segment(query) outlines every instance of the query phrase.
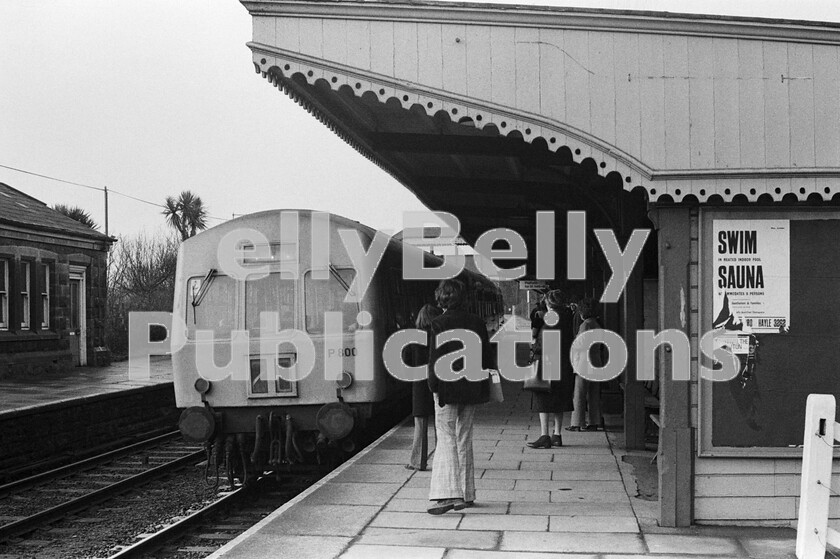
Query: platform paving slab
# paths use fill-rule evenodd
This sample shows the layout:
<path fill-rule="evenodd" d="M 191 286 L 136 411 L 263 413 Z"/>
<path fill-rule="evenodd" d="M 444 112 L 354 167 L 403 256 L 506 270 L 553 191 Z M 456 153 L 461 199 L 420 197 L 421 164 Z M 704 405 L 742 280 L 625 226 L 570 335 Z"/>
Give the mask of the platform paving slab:
<path fill-rule="evenodd" d="M 591 553 L 620 552 L 640 554 L 648 551 L 640 535 L 634 534 L 578 532 L 530 532 L 508 531 L 503 533 L 500 549 L 511 551 L 534 551 L 560 553 Z"/>
<path fill-rule="evenodd" d="M 410 478 L 413 472 L 412 470 L 408 470 L 402 465 L 380 464 L 358 464 L 351 468 L 346 470 L 332 480 L 335 483 L 398 483 L 402 484 Z"/>
<path fill-rule="evenodd" d="M 380 506 L 382 502 L 388 501 L 400 487 L 400 484 L 378 483 L 326 483 L 307 498 L 307 502 L 312 504 L 367 505 L 373 505 Z"/>
<path fill-rule="evenodd" d="M 313 536 L 291 536 L 272 533 L 268 531 L 259 531 L 232 549 L 224 551 L 224 558 L 229 559 L 251 559 L 260 558 L 283 559 L 320 559 L 336 557 L 345 549 L 352 539 L 345 537 Z M 211 556 L 216 557 L 221 550 Z"/>
<path fill-rule="evenodd" d="M 795 539 L 746 538 L 742 538 L 740 542 L 750 557 L 766 559 L 787 559 L 795 556 Z"/>
<path fill-rule="evenodd" d="M 332 536 L 355 536 L 368 525 L 380 508 L 376 506 L 352 505 L 311 505 L 307 503 L 302 503 L 297 506 L 293 507 L 276 517 L 263 528 L 263 532 L 269 532 L 273 534 L 296 535 Z"/>
<path fill-rule="evenodd" d="M 446 552 L 446 548 L 424 547 L 392 546 L 362 545 L 354 545 L 341 555 L 339 559 L 366 559 L 383 558 L 406 559 L 442 559 Z"/>
<path fill-rule="evenodd" d="M 457 529 L 471 530 L 524 531 L 536 531 L 543 532 L 547 530 L 549 521 L 549 517 L 536 515 L 518 515 L 496 514 L 479 515 L 465 514 Z"/>
<path fill-rule="evenodd" d="M 640 529 L 638 524 L 634 518 L 627 516 L 618 516 L 614 517 L 604 516 L 550 516 L 549 531 L 554 532 L 605 533 L 639 533 Z"/>
<path fill-rule="evenodd" d="M 378 514 L 370 524 L 371 527 L 386 528 L 408 528 L 431 529 L 452 530 L 456 529 L 464 520 L 461 515 L 430 515 L 425 510 L 421 512 L 391 512 L 385 511 Z"/>
<path fill-rule="evenodd" d="M 457 548 L 480 549 L 488 550 L 496 548 L 499 541 L 500 533 L 495 531 L 437 530 L 378 528 L 371 527 L 366 529 L 357 541 L 362 544 L 383 545 L 397 545 Z"/>
<path fill-rule="evenodd" d="M 736 540 L 728 538 L 704 536 L 697 536 L 669 534 L 646 534 L 644 538 L 651 553 L 658 553 L 712 555 L 720 555 L 739 556 L 741 551 Z"/>
<path fill-rule="evenodd" d="M 504 551 L 479 551 L 459 549 L 452 549 L 448 553 L 444 559 L 558 559 L 560 556 L 563 559 L 600 559 L 600 557 L 592 554 L 564 554 L 561 556 L 555 553 L 538 553 L 526 552 Z"/>

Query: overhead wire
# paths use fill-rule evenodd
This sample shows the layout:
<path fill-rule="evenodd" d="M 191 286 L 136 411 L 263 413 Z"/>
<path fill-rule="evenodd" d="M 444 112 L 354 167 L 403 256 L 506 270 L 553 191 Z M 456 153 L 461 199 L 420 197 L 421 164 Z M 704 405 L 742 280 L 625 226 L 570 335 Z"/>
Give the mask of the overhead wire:
<path fill-rule="evenodd" d="M 0 168 L 3 168 L 22 173 L 46 179 L 81 187 L 102 192 L 107 192 L 104 187 L 98 187 L 90 185 L 67 180 L 38 173 L 18 168 L 0 164 Z M 166 209 L 165 205 L 157 203 L 130 195 L 124 193 L 112 188 L 108 188 L 107 193 L 112 193 L 139 202 L 160 208 Z M 227 221 L 227 219 L 207 214 L 206 218 L 222 221 Z"/>

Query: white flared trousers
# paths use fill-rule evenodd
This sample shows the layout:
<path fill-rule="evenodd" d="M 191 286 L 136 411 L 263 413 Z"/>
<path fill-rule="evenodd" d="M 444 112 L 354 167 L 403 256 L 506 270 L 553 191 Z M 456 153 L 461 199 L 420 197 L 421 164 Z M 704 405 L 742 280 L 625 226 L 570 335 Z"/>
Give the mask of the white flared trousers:
<path fill-rule="evenodd" d="M 462 498 L 466 501 L 475 501 L 474 463 L 472 442 L 475 405 L 451 404 L 440 407 L 437 403 L 437 394 L 435 394 L 435 422 L 437 439 L 433 462 L 429 499 L 436 500 L 455 498 Z"/>

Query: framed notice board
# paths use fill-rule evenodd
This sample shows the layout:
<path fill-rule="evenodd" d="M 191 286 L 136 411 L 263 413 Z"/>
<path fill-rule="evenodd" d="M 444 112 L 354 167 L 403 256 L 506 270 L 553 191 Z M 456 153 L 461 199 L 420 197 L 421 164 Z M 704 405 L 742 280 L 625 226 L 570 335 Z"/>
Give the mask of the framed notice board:
<path fill-rule="evenodd" d="M 699 451 L 705 456 L 801 456 L 806 398 L 811 393 L 830 393 L 840 398 L 840 212 L 792 209 L 786 212 L 753 210 L 748 211 L 702 211 L 699 231 L 700 295 L 699 308 L 700 334 L 715 330 L 718 345 L 724 345 L 738 357 L 740 369 L 737 378 L 723 382 L 699 381 Z"/>

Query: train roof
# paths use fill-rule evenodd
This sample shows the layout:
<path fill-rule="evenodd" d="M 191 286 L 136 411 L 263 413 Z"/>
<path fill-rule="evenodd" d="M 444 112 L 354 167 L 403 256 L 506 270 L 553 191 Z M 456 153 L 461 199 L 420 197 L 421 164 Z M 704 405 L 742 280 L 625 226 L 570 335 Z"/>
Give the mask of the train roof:
<path fill-rule="evenodd" d="M 278 215 L 284 212 L 297 212 L 302 215 L 310 216 L 314 213 L 319 212 L 328 214 L 332 224 L 348 227 L 365 232 L 372 237 L 376 234 L 377 230 L 367 225 L 335 213 L 312 209 L 292 208 L 266 210 L 240 216 L 210 228 L 183 242 L 188 245 L 193 239 L 200 241 L 209 234 L 220 234 L 226 230 L 231 230 L 238 226 L 246 225 L 250 222 L 273 215 Z M 481 274 L 466 269 L 461 273 L 466 273 L 475 281 L 497 287 L 494 281 Z M 402 240 L 402 236 L 398 233 L 390 235 L 389 244 L 395 244 L 401 246 L 414 246 Z M 429 258 L 440 260 L 440 256 L 429 252 L 423 251 Z"/>

